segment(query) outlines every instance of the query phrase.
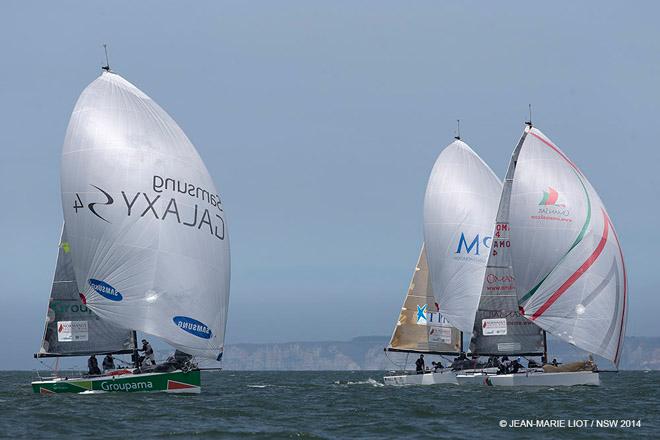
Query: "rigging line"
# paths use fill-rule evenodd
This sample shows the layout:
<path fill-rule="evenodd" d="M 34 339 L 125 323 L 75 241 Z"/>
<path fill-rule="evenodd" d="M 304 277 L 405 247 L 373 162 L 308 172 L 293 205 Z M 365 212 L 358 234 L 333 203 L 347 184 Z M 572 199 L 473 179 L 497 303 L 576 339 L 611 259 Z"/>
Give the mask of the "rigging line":
<path fill-rule="evenodd" d="M 404 364 L 403 368 L 400 366 L 402 365 L 396 362 L 391 358 L 390 359 L 389 352 L 387 351 L 385 351 L 386 358 L 396 367 L 405 371 L 405 369 L 406 365 Z M 408 355 L 408 353 L 406 356 L 406 360 Z"/>
<path fill-rule="evenodd" d="M 452 366 L 450 365 L 453 364 L 453 360 L 452 360 L 444 355 L 440 355 L 441 358 L 445 360 L 448 364 L 448 366 Z"/>
<path fill-rule="evenodd" d="M 39 363 L 48 369 L 48 370 L 53 371 L 54 371 L 53 367 L 47 364 L 44 361 L 40 360 L 39 359 Z"/>

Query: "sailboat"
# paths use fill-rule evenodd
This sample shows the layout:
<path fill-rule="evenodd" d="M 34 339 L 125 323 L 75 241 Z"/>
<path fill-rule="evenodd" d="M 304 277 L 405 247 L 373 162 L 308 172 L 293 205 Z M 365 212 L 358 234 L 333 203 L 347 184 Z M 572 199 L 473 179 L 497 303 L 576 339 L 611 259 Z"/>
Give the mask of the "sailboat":
<path fill-rule="evenodd" d="M 154 366 L 141 365 L 77 377 L 58 375 L 33 381 L 33 391 L 42 394 L 153 391 L 198 394 L 201 390 L 201 374 L 196 362 L 201 359 L 220 360 L 222 356 L 229 295 L 230 258 L 226 221 L 223 204 L 210 175 L 194 146 L 173 119 L 145 93 L 106 66 L 101 75 L 82 92 L 73 111 L 65 138 L 61 163 L 61 187 L 64 223 L 42 345 L 36 357 L 84 356 L 132 352 L 137 359 L 136 330 L 160 338 L 178 351 L 166 363 Z"/>
<path fill-rule="evenodd" d="M 625 330 L 627 303 L 627 276 L 620 243 L 608 214 L 598 195 L 581 170 L 542 132 L 528 123 L 512 155 L 501 198 L 495 226 L 493 244 L 489 258 L 471 343 L 472 354 L 478 356 L 543 356 L 543 363 L 547 363 L 547 332 L 582 349 L 610 360 L 618 366 Z M 600 381 L 596 366 L 591 360 L 558 367 L 545 364 L 535 368 L 523 368 L 520 372 L 507 374 L 470 373 L 457 375 L 459 384 L 470 383 L 511 386 L 526 385 L 556 386 L 565 385 L 598 385 Z"/>
<path fill-rule="evenodd" d="M 480 282 L 474 282 L 483 278 L 491 238 L 488 232 L 492 226 L 502 185 L 499 179 L 475 152 L 458 137 L 442 151 L 435 162 L 426 190 L 424 206 L 424 242 L 417 265 L 389 344 L 385 350 L 410 353 L 445 355 L 456 355 L 462 352 L 463 331 L 470 331 L 480 292 Z M 426 385 L 442 383 L 456 383 L 455 373 L 447 367 L 419 374 L 392 374 L 384 378 L 385 384 L 398 385 Z"/>

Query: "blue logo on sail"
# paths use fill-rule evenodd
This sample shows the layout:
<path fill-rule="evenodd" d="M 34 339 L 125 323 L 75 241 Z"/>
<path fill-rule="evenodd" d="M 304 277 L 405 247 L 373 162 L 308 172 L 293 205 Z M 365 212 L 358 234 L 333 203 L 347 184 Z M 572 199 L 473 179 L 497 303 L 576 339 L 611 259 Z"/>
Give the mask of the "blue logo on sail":
<path fill-rule="evenodd" d="M 210 339 L 212 335 L 211 331 L 206 325 L 201 322 L 189 317 L 181 316 L 176 316 L 172 319 L 176 325 L 183 330 L 191 334 L 204 339 Z"/>
<path fill-rule="evenodd" d="M 98 293 L 104 297 L 112 301 L 121 301 L 124 297 L 116 289 L 107 283 L 103 281 L 95 279 L 89 279 L 88 282 L 91 287 Z"/>
<path fill-rule="evenodd" d="M 421 324 L 423 325 L 427 324 L 427 320 L 426 313 L 428 305 L 424 304 L 423 306 L 417 305 L 417 324 Z"/>

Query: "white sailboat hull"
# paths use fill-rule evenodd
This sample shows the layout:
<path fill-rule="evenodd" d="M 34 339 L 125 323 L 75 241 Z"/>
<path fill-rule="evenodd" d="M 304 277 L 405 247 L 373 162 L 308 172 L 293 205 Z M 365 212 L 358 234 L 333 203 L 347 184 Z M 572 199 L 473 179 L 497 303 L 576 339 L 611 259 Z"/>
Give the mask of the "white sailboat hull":
<path fill-rule="evenodd" d="M 384 377 L 384 381 L 385 385 L 397 386 L 416 385 L 426 385 L 449 384 L 457 385 L 458 383 L 456 379 L 456 373 L 448 369 L 437 372 L 430 372 L 422 374 L 399 374 L 387 376 Z"/>
<path fill-rule="evenodd" d="M 500 375 L 479 373 L 471 374 L 459 374 L 455 377 L 459 385 L 512 386 L 542 386 L 546 387 L 563 386 L 574 386 L 581 385 L 596 386 L 600 385 L 599 373 L 590 371 L 566 372 L 557 372 L 549 373 L 538 371 L 530 371 L 521 373 Z"/>

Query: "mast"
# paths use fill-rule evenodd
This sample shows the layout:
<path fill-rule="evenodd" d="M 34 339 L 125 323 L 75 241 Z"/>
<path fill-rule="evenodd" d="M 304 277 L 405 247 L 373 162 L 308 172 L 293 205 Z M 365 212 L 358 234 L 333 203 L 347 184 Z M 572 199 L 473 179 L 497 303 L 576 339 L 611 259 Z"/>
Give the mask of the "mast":
<path fill-rule="evenodd" d="M 132 333 L 133 343 L 133 352 L 132 354 L 134 367 L 137 368 L 139 367 L 139 358 L 137 346 L 137 334 L 135 330 L 134 329 Z"/>
<path fill-rule="evenodd" d="M 108 57 L 107 44 L 103 44 L 105 55 L 106 64 L 103 67 L 102 65 L 102 70 L 104 70 L 108 72 L 110 72 L 109 58 Z"/>
<path fill-rule="evenodd" d="M 546 364 L 548 360 L 548 358 L 547 353 L 548 355 L 547 344 L 547 335 L 545 330 L 543 330 L 543 359 L 544 357 Z"/>

